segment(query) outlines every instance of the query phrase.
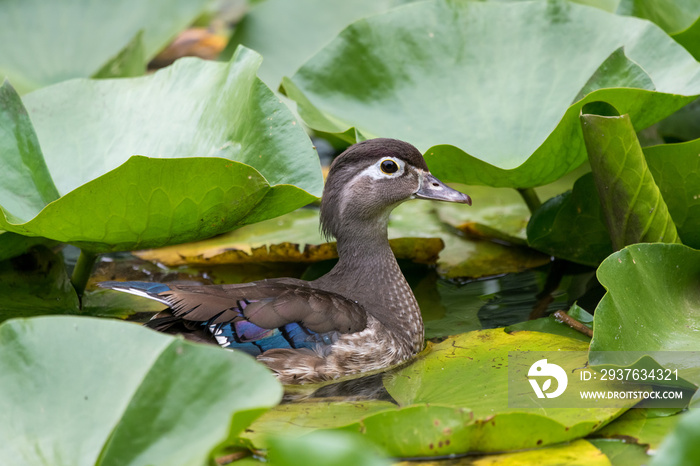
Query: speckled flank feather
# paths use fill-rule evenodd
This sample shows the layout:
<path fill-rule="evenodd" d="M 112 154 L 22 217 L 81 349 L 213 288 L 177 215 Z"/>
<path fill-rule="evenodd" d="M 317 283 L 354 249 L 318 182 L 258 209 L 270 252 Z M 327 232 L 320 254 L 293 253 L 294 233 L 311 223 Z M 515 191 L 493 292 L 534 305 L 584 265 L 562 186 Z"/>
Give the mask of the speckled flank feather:
<path fill-rule="evenodd" d="M 264 363 L 277 374 L 280 381 L 285 384 L 310 383 L 332 380 L 347 375 L 381 369 L 405 361 L 417 353 L 422 345 L 422 341 L 413 348 L 407 347 L 404 341 L 392 334 L 376 319 L 372 317 L 368 320 L 368 327 L 360 332 L 341 336 L 333 346 L 329 354 L 325 357 L 311 351 L 271 350 L 258 357 L 258 360 Z"/>

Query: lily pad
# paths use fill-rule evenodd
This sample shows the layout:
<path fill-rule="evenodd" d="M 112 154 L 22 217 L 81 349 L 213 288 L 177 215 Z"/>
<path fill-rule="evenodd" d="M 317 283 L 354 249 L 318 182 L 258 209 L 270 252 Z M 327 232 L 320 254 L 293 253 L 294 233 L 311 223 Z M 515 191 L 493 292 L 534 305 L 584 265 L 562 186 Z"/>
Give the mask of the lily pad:
<path fill-rule="evenodd" d="M 421 461 L 415 461 L 395 463 L 395 466 L 521 466 L 536 464 L 540 466 L 611 466 L 604 454 L 593 444 L 585 440 L 577 440 L 573 442 L 526 451 L 480 456 L 468 456 L 449 460 Z"/>
<path fill-rule="evenodd" d="M 423 263 L 433 263 L 437 260 L 440 274 L 449 278 L 468 276 L 476 277 L 518 271 L 542 265 L 548 262 L 549 258 L 527 248 L 510 247 L 486 241 L 470 241 L 459 236 L 447 226 L 441 223 L 434 211 L 434 204 L 424 201 L 406 203 L 395 209 L 390 218 L 388 232 L 392 248 L 397 257 Z M 178 245 L 150 251 L 141 251 L 136 253 L 140 258 L 160 262 L 171 266 L 189 264 L 197 265 L 270 261 L 291 261 L 314 262 L 335 258 L 337 254 L 334 243 L 327 243 L 319 231 L 318 209 L 303 209 L 278 218 L 245 227 L 225 235 L 197 243 Z"/>
<path fill-rule="evenodd" d="M 392 454 L 402 456 L 439 455 L 470 451 L 483 452 L 529 448 L 565 441 L 586 435 L 618 415 L 621 409 L 607 408 L 554 409 L 550 408 L 522 409 L 508 407 L 508 351 L 561 351 L 564 358 L 567 351 L 581 351 L 588 347 L 585 343 L 556 335 L 528 332 L 505 333 L 502 328 L 463 334 L 433 346 L 430 352 L 384 380 L 385 388 L 403 408 L 395 413 L 388 411 L 373 415 L 346 429 L 359 430 Z M 518 434 L 525 425 L 538 434 L 525 436 Z M 577 384 L 573 376 L 569 384 Z M 390 438 L 402 439 L 398 443 Z"/>
<path fill-rule="evenodd" d="M 645 148 L 644 153 L 649 169 L 672 216 L 680 237 L 684 244 L 694 248 L 700 248 L 700 163 L 698 155 L 700 151 L 700 139 L 686 143 L 663 145 Z"/>
<path fill-rule="evenodd" d="M 284 92 L 298 103 L 301 116 L 314 129 L 347 137 L 351 143 L 357 138 L 384 136 L 408 140 L 424 152 L 430 169 L 443 181 L 523 188 L 547 184 L 574 169 L 586 159 L 577 119 L 581 108 L 587 102 L 606 101 L 632 116 L 637 131 L 658 121 L 694 99 L 700 92 L 700 66 L 688 53 L 651 22 L 620 16 L 568 2 L 459 2 L 427 1 L 406 5 L 352 24 L 289 78 L 283 79 Z M 655 90 L 623 88 L 629 81 L 626 71 L 615 79 L 606 79 L 607 86 L 574 103 L 576 96 L 609 57 L 624 46 L 625 57 L 643 69 L 654 84 Z M 620 67 L 611 67 L 611 73 L 620 73 Z"/>
<path fill-rule="evenodd" d="M 679 466 L 690 465 L 694 463 L 700 455 L 700 444 L 697 439 L 700 438 L 700 409 L 693 409 L 682 415 L 675 429 L 664 441 L 659 448 L 650 464 L 652 466 Z"/>
<path fill-rule="evenodd" d="M 609 460 L 609 464 L 613 466 L 644 466 L 648 464 L 650 460 L 650 456 L 645 453 L 645 448 L 639 445 L 628 443 L 622 440 L 594 439 L 587 439 L 591 444 L 602 452 Z"/>
<path fill-rule="evenodd" d="M 345 26 L 358 19 L 385 11 L 392 7 L 406 2 L 406 0 L 357 0 L 350 2 L 339 0 L 297 0 L 293 2 L 286 0 L 267 0 L 254 4 L 240 23 L 236 25 L 235 31 L 220 58 L 226 60 L 230 58 L 238 46 L 242 45 L 255 50 L 264 56 L 265 60 L 258 73 L 261 79 L 273 89 L 279 86 L 283 76 L 290 76 L 307 60 L 325 44 L 335 37 Z"/>
<path fill-rule="evenodd" d="M 280 217 L 244 227 L 230 233 L 199 242 L 172 246 L 154 250 L 139 251 L 135 254 L 143 259 L 160 262 L 169 266 L 185 265 L 228 264 L 267 262 L 315 262 L 338 258 L 336 244 L 327 242 L 321 234 L 319 227 L 319 211 L 315 209 L 301 209 Z M 440 238 L 404 238 L 393 236 L 389 243 L 397 257 L 423 263 L 434 263 L 444 246 Z"/>
<path fill-rule="evenodd" d="M 629 244 L 644 242 L 659 242 L 676 243 L 680 242 L 675 226 L 662 196 L 647 165 L 629 115 L 617 116 L 604 116 L 585 114 L 580 117 L 593 176 L 614 250 L 618 250 Z"/>
<path fill-rule="evenodd" d="M 476 185 L 468 186 L 457 185 L 457 189 L 463 192 L 469 193 L 472 198 L 479 200 L 472 206 L 467 206 L 449 203 L 436 203 L 436 211 L 443 222 L 460 230 L 468 237 L 472 238 L 493 239 L 519 245 L 527 245 L 526 229 L 531 213 L 520 194 L 515 190 L 508 188 L 496 188 Z M 576 170 L 566 175 L 555 182 L 535 189 L 536 195 L 541 199 L 548 199 L 571 189 L 575 181 L 582 175 L 590 171 L 590 167 L 586 163 Z"/>
<path fill-rule="evenodd" d="M 625 361 L 614 359 L 614 355 L 624 356 L 628 352 L 646 352 L 700 351 L 700 323 L 700 307 L 697 284 L 700 279 L 700 252 L 678 244 L 666 244 L 657 243 L 631 245 L 607 258 L 598 269 L 597 275 L 600 282 L 607 290 L 594 315 L 594 334 L 591 344 L 592 364 L 621 363 L 633 363 L 637 360 L 636 353 L 629 353 L 633 360 Z M 679 376 L 687 377 L 696 384 L 700 383 L 699 373 L 700 363 L 697 357 L 680 359 L 683 353 L 679 353 L 677 363 L 687 365 L 679 369 Z M 671 357 L 673 353 L 664 353 Z"/>
<path fill-rule="evenodd" d="M 203 464 L 214 447 L 236 435 L 265 410 L 279 402 L 282 392 L 281 386 L 265 368 L 244 354 L 222 351 L 218 348 L 190 343 L 131 324 L 117 321 L 74 317 L 43 317 L 9 321 L 0 326 L 0 379 L 0 406 L 4 414 L 0 423 L 0 433 L 13 440 L 0 445 L 0 461 L 5 464 L 30 463 L 60 465 L 115 464 Z"/>
<path fill-rule="evenodd" d="M 654 22 L 692 53 L 696 58 L 700 59 L 700 46 L 697 41 L 700 36 L 700 4 L 692 0 L 676 0 L 672 1 L 662 0 L 618 0 L 617 13 L 631 15 L 647 19 Z"/>
<path fill-rule="evenodd" d="M 19 317 L 26 317 L 50 314 L 74 314 L 79 312 L 79 299 L 66 273 L 62 257 L 39 245 L 25 254 L 0 262 L 0 322 L 10 318 Z"/>
<path fill-rule="evenodd" d="M 337 431 L 330 431 L 326 432 L 315 432 L 302 438 L 293 440 L 282 438 L 271 438 L 268 456 L 270 463 L 274 466 L 296 466 L 302 464 L 306 466 L 326 466 L 330 464 L 337 466 L 389 466 L 390 462 L 382 456 L 380 451 L 373 445 L 358 435 Z"/>
<path fill-rule="evenodd" d="M 627 412 L 611 423 L 601 429 L 594 434 L 595 438 L 618 439 L 631 443 L 635 443 L 642 446 L 647 450 L 657 450 L 664 438 L 671 432 L 683 415 L 678 414 L 667 416 L 655 416 L 652 411 L 645 409 L 634 409 Z"/>
<path fill-rule="evenodd" d="M 611 239 L 605 224 L 605 219 L 597 192 L 593 175 L 588 173 L 576 181 L 572 190 L 550 199 L 534 212 L 527 226 L 528 242 L 533 248 L 560 258 L 587 265 L 596 266 L 613 252 Z"/>
<path fill-rule="evenodd" d="M 75 80 L 39 90 L 24 98 L 55 185 L 62 197 L 38 211 L 41 203 L 17 206 L 8 183 L 14 176 L 6 176 L 0 204 L 5 215 L 0 217 L 0 228 L 29 236 L 40 236 L 77 245 L 93 252 L 137 249 L 200 239 L 288 212 L 311 201 L 321 192 L 322 182 L 319 161 L 306 134 L 272 92 L 254 76 L 262 57 L 249 50 L 241 48 L 228 65 L 185 58 L 149 77 L 113 80 Z M 15 138 L 33 138 L 32 129 L 24 124 Z M 1 154 L 13 168 L 17 153 Z M 39 159 L 38 147 L 32 146 L 34 159 Z M 146 154 L 155 158 L 131 155 Z"/>
<path fill-rule="evenodd" d="M 368 400 L 355 402 L 349 401 L 329 401 L 321 399 L 280 405 L 262 415 L 250 426 L 244 432 L 241 437 L 257 448 L 268 448 L 270 440 L 276 437 L 295 439 L 315 431 L 323 429 L 330 429 L 350 424 L 363 417 L 379 412 L 397 409 L 395 404 L 387 401 Z"/>
<path fill-rule="evenodd" d="M 59 0 L 48 2 L 37 0 L 12 0 L 3 2 L 0 6 L 0 41 L 5 44 L 15 44 L 0 49 L 0 76 L 7 76 L 21 94 L 38 88 L 73 78 L 88 77 L 110 68 L 108 62 L 114 66 L 116 56 L 123 55 L 135 47 L 142 48 L 140 66 L 143 73 L 148 58 L 152 57 L 204 10 L 211 0 L 132 0 L 116 2 L 85 0 Z M 126 72 L 119 76 L 132 75 Z"/>
<path fill-rule="evenodd" d="M 508 351 L 579 351 L 587 349 L 586 343 L 563 337 L 533 332 L 520 332 L 510 335 L 499 329 L 472 332 L 449 339 L 424 351 L 412 364 L 384 375 L 384 386 L 401 407 L 382 401 L 374 401 L 350 404 L 304 402 L 276 407 L 255 422 L 244 435 L 255 447 L 265 446 L 265 432 L 297 437 L 316 429 L 331 428 L 359 432 L 395 457 L 435 456 L 472 451 L 488 452 L 536 447 L 578 438 L 588 434 L 618 415 L 621 409 L 594 408 L 568 409 L 521 409 L 508 407 Z M 521 435 L 524 426 L 537 435 Z"/>

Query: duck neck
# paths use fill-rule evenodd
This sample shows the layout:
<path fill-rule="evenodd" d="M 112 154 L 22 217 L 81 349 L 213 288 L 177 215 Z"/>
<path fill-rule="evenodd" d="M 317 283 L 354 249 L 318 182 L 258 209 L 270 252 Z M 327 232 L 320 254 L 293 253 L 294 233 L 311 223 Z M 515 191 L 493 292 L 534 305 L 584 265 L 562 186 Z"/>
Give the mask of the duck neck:
<path fill-rule="evenodd" d="M 418 351 L 423 347 L 423 324 L 420 310 L 414 296 L 399 267 L 388 241 L 386 220 L 353 225 L 351 229 L 343 229 L 348 234 L 339 234 L 337 240 L 339 260 L 333 270 L 318 280 L 317 284 L 356 301 L 395 335 L 400 337 L 411 350 Z"/>

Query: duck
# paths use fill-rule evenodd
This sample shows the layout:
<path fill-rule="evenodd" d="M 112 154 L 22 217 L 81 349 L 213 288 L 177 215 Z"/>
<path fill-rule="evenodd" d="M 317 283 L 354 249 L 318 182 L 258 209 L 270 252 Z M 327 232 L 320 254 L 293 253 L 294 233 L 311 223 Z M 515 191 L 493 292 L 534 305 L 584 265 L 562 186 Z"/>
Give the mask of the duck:
<path fill-rule="evenodd" d="M 163 303 L 169 307 L 144 325 L 156 330 L 172 333 L 173 327 L 198 332 L 199 340 L 218 344 L 224 348 L 246 352 L 267 366 L 283 384 L 317 383 L 337 379 L 344 376 L 383 369 L 405 362 L 421 351 L 424 345 L 424 327 L 420 309 L 389 245 L 387 227 L 391 211 L 406 200 L 419 199 L 472 204 L 469 196 L 450 187 L 431 174 L 421 152 L 410 143 L 390 138 L 375 138 L 354 144 L 337 157 L 330 166 L 320 205 L 320 228 L 324 235 L 337 241 L 338 262 L 328 273 L 313 281 L 290 278 L 275 278 L 240 284 L 206 285 L 183 285 L 147 282 L 101 282 L 101 287 L 134 294 Z"/>

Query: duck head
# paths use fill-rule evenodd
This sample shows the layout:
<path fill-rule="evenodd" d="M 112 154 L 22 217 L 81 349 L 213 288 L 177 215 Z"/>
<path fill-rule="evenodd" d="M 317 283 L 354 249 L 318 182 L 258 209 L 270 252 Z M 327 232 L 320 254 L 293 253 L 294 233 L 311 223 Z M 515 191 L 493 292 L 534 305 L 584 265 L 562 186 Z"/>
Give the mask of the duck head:
<path fill-rule="evenodd" d="M 325 185 L 321 206 L 321 224 L 323 232 L 328 236 L 351 235 L 364 231 L 377 229 L 385 232 L 390 212 L 401 203 L 413 199 L 425 199 L 461 203 L 471 205 L 471 197 L 447 186 L 430 173 L 422 155 L 415 147 L 408 143 L 393 139 L 380 138 L 364 141 L 353 145 L 336 158 L 332 164 Z"/>

